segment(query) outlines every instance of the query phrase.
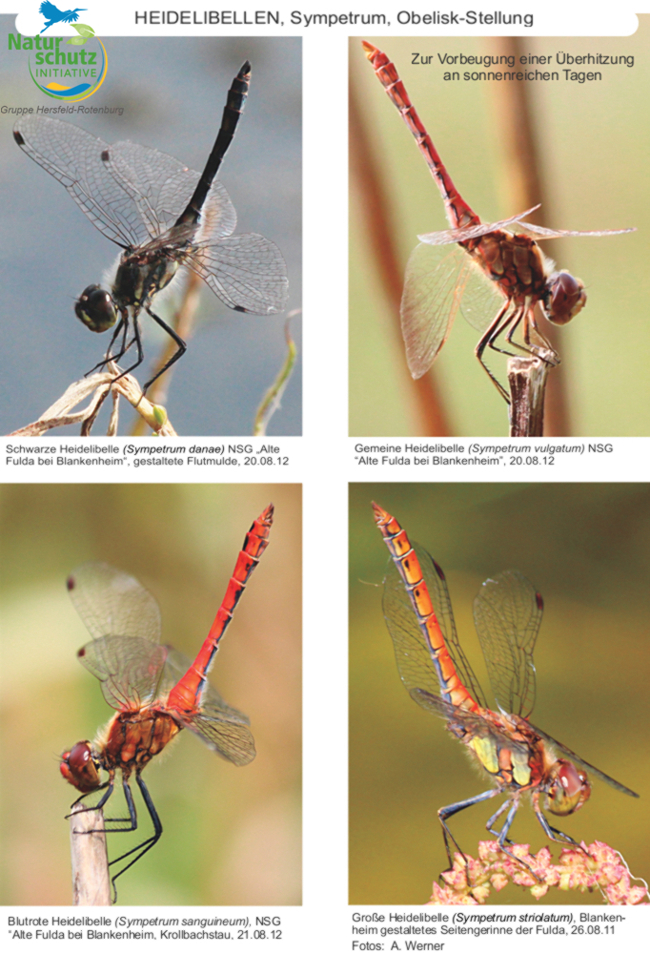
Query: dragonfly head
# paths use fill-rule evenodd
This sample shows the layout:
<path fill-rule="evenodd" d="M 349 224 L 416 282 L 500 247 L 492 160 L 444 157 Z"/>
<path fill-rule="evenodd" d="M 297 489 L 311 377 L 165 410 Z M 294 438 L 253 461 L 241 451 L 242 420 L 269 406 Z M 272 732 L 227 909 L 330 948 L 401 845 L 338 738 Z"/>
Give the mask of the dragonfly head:
<path fill-rule="evenodd" d="M 591 786 L 586 774 L 582 771 L 578 771 L 572 763 L 564 759 L 559 759 L 553 765 L 549 773 L 549 780 L 546 792 L 546 809 L 557 815 L 567 815 L 579 810 L 588 799 L 591 792 Z"/>
<path fill-rule="evenodd" d="M 99 765 L 93 757 L 90 742 L 84 741 L 76 744 L 68 751 L 63 753 L 60 768 L 62 776 L 77 789 L 83 793 L 89 793 L 100 786 Z"/>
<path fill-rule="evenodd" d="M 109 292 L 94 283 L 86 288 L 75 303 L 75 314 L 83 324 L 94 332 L 101 333 L 114 326 L 117 318 L 117 311 L 113 300 Z"/>
<path fill-rule="evenodd" d="M 544 302 L 546 316 L 550 322 L 559 325 L 566 324 L 581 311 L 586 302 L 586 294 L 583 282 L 565 271 L 553 272 L 548 279 Z"/>

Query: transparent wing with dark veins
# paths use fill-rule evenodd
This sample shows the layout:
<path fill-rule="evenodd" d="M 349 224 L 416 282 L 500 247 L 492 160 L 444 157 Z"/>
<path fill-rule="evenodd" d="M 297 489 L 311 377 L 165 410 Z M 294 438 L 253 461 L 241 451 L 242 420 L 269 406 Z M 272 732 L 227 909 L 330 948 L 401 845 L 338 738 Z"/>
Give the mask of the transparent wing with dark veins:
<path fill-rule="evenodd" d="M 75 569 L 68 579 L 67 586 L 72 602 L 94 641 L 84 646 L 78 653 L 79 660 L 102 684 L 102 691 L 107 702 L 114 708 L 138 706 L 154 698 L 168 650 L 158 644 L 161 628 L 160 612 L 156 600 L 135 578 L 104 563 L 87 563 Z"/>
<path fill-rule="evenodd" d="M 534 707 L 536 683 L 533 652 L 543 613 L 543 600 L 532 584 L 519 572 L 509 570 L 485 581 L 474 601 L 474 618 L 495 698 L 502 711 L 527 717 Z"/>
<path fill-rule="evenodd" d="M 383 608 L 387 625 L 393 641 L 398 668 L 403 682 L 411 697 L 425 708 L 431 710 L 427 704 L 423 704 L 424 695 L 418 694 L 418 689 L 430 696 L 440 696 L 440 686 L 426 638 L 419 627 L 415 613 L 398 571 L 391 559 L 384 581 Z M 444 575 L 428 553 L 417 544 L 413 544 L 448 650 L 464 685 L 482 707 L 487 707 L 477 679 L 463 651 L 458 638 L 449 595 Z"/>
<path fill-rule="evenodd" d="M 497 284 L 486 276 L 460 245 L 433 245 L 420 243 L 413 251 L 408 261 L 400 310 L 402 330 L 409 368 L 413 377 L 419 378 L 429 369 L 446 340 L 456 315 L 459 310 L 471 326 L 483 332 L 494 319 L 505 299 Z"/>
<path fill-rule="evenodd" d="M 103 162 L 122 190 L 129 195 L 137 209 L 146 230 L 142 233 L 141 242 L 163 235 L 172 227 L 186 207 L 200 178 L 200 173 L 188 168 L 174 157 L 129 141 L 123 141 L 107 147 L 107 157 Z M 201 219 L 210 221 L 210 235 L 217 238 L 227 237 L 234 231 L 237 221 L 236 211 L 224 186 L 215 179 L 204 204 Z"/>
<path fill-rule="evenodd" d="M 196 272 L 228 307 L 236 310 L 263 315 L 282 312 L 285 308 L 288 294 L 288 282 L 286 264 L 280 251 L 274 243 L 255 233 L 247 233 L 201 244 L 198 253 L 187 261 L 187 266 Z"/>
<path fill-rule="evenodd" d="M 200 178 L 200 174 L 188 168 L 172 156 L 129 141 L 123 141 L 111 145 L 70 123 L 43 117 L 27 116 L 19 120 L 14 127 L 15 140 L 27 154 L 62 184 L 97 229 L 121 247 L 137 246 L 164 235 L 174 224 L 187 205 Z M 235 210 L 225 188 L 215 180 L 204 204 L 202 218 L 211 221 L 205 236 L 223 238 L 233 233 L 237 220 Z"/>
<path fill-rule="evenodd" d="M 474 739 L 479 738 L 492 737 L 500 745 L 505 745 L 513 752 L 518 752 L 522 760 L 527 759 L 530 753 L 529 745 L 524 741 L 518 741 L 513 738 L 511 731 L 506 731 L 489 719 L 492 713 L 488 711 L 485 715 L 480 712 L 470 711 L 446 702 L 438 696 L 432 695 L 421 689 L 415 689 L 410 692 L 412 698 L 426 710 L 445 719 L 449 730 L 462 741 L 465 733 Z"/>
<path fill-rule="evenodd" d="M 95 227 L 110 240 L 123 247 L 140 244 L 147 236 L 139 211 L 132 199 L 122 188 L 101 159 L 102 153 L 111 148 L 106 142 L 67 122 L 36 116 L 24 116 L 14 125 L 14 137 L 25 153 L 62 184 Z"/>
<path fill-rule="evenodd" d="M 160 610 L 154 597 L 133 577 L 105 563 L 91 562 L 81 565 L 68 576 L 67 587 L 75 608 L 91 635 L 96 639 L 106 636 L 136 636 L 155 642 L 159 642 L 161 627 Z"/>
<path fill-rule="evenodd" d="M 116 710 L 131 710 L 136 711 L 157 699 L 160 681 L 167 657 L 167 647 L 152 642 L 145 638 L 117 636 L 106 636 L 85 645 L 77 654 L 78 661 L 100 681 L 102 693 L 108 704 Z"/>
<path fill-rule="evenodd" d="M 546 741 L 559 751 L 566 755 L 572 761 L 576 764 L 584 768 L 591 774 L 602 780 L 619 791 L 633 797 L 638 798 L 638 794 L 620 783 L 575 754 L 573 751 L 543 731 L 531 724 L 532 729 L 536 732 Z"/>

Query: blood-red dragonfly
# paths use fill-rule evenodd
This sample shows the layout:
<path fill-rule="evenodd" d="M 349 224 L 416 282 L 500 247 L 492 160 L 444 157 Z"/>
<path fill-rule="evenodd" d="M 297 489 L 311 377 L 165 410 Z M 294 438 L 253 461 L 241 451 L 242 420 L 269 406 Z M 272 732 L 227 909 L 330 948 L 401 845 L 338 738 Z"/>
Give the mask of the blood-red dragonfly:
<path fill-rule="evenodd" d="M 504 220 L 487 224 L 482 222 L 457 191 L 433 143 L 410 100 L 394 65 L 385 54 L 364 40 L 363 48 L 380 81 L 414 137 L 442 196 L 450 229 L 417 236 L 421 240 L 408 261 L 400 312 L 408 366 L 413 377 L 420 378 L 428 371 L 447 338 L 459 307 L 470 324 L 483 333 L 475 349 L 477 358 L 502 396 L 509 402 L 509 395 L 485 363 L 483 356 L 486 346 L 512 357 L 513 352 L 496 344 L 503 334 L 507 345 L 537 357 L 552 365 L 559 364 L 559 357 L 535 322 L 535 306 L 539 305 L 546 319 L 556 325 L 565 325 L 585 306 L 586 296 L 583 282 L 564 271 L 555 271 L 555 264 L 543 254 L 536 241 L 527 235 L 506 230 L 506 226 L 516 226 L 529 232 L 538 240 L 574 236 L 600 236 L 622 234 L 636 229 L 581 231 L 547 229 L 522 220 L 540 205 Z M 441 257 L 440 246 L 459 245 L 452 253 Z M 522 342 L 513 341 L 514 332 L 521 327 Z M 466 294 L 468 282 L 474 285 L 471 294 Z"/>
<path fill-rule="evenodd" d="M 226 703 L 206 679 L 209 670 L 240 597 L 267 546 L 274 510 L 270 504 L 253 524 L 247 534 L 225 594 L 210 630 L 194 662 L 169 646 L 159 644 L 161 625 L 159 608 L 154 598 L 132 577 L 103 563 L 86 563 L 69 577 L 67 585 L 75 608 L 94 639 L 76 653 L 81 663 L 100 680 L 104 698 L 117 712 L 92 744 L 82 740 L 63 754 L 60 769 L 63 777 L 82 793 L 76 803 L 94 791 L 104 791 L 99 801 L 90 810 L 101 808 L 113 793 L 116 773 L 120 771 L 129 818 L 105 818 L 105 824 L 123 825 L 106 830 L 123 832 L 137 830 L 137 814 L 129 780 L 133 773 L 154 826 L 154 833 L 143 842 L 111 862 L 111 866 L 131 857 L 112 879 L 115 892 L 115 880 L 155 845 L 164 830 L 141 774 L 145 767 L 184 727 L 195 733 L 217 754 L 236 765 L 247 765 L 256 755 L 248 717 Z M 108 773 L 108 781 L 101 782 L 100 769 Z"/>
<path fill-rule="evenodd" d="M 591 787 L 584 769 L 632 798 L 638 795 L 581 758 L 527 720 L 535 701 L 535 670 L 532 654 L 543 614 L 543 598 L 520 572 L 505 571 L 485 581 L 474 602 L 474 619 L 499 711 L 490 711 L 458 639 L 444 572 L 424 549 L 412 545 L 397 520 L 373 502 L 374 518 L 392 557 L 384 584 L 383 611 L 394 645 L 399 672 L 410 697 L 428 711 L 447 719 L 447 729 L 467 747 L 490 777 L 494 786 L 482 793 L 438 810 L 450 867 L 452 863 L 449 841 L 464 855 L 447 824 L 447 819 L 468 807 L 502 794 L 507 798 L 485 824 L 503 852 L 530 870 L 529 866 L 510 851 L 508 834 L 523 795 L 529 792 L 535 814 L 549 840 L 577 845 L 573 838 L 550 825 L 539 803 L 543 795 L 545 809 L 561 817 L 575 812 L 589 799 Z M 507 812 L 499 833 L 493 828 L 503 813 Z M 553 749 L 568 757 L 556 758 Z"/>

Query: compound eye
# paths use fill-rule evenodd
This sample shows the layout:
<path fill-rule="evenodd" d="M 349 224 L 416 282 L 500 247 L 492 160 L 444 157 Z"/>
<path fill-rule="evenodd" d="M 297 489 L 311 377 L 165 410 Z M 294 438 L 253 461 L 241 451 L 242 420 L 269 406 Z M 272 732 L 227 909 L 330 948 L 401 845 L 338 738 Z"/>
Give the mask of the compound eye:
<path fill-rule="evenodd" d="M 587 301 L 583 283 L 564 270 L 551 275 L 548 282 L 548 286 L 544 301 L 548 320 L 557 325 L 563 325 L 567 323 L 581 311 Z"/>
<path fill-rule="evenodd" d="M 83 793 L 87 793 L 97 788 L 100 783 L 97 765 L 93 759 L 90 745 L 86 741 L 75 744 L 70 750 L 63 753 L 60 768 L 61 774 L 66 780 Z"/>
<path fill-rule="evenodd" d="M 567 815 L 579 810 L 588 799 L 592 791 L 586 773 L 578 771 L 572 763 L 560 758 L 553 766 L 549 774 L 549 782 L 546 794 L 546 808 L 551 812 L 558 815 Z"/>
<path fill-rule="evenodd" d="M 75 312 L 80 321 L 93 332 L 101 333 L 112 327 L 116 323 L 117 313 L 111 294 L 95 284 L 87 287 L 75 303 Z"/>

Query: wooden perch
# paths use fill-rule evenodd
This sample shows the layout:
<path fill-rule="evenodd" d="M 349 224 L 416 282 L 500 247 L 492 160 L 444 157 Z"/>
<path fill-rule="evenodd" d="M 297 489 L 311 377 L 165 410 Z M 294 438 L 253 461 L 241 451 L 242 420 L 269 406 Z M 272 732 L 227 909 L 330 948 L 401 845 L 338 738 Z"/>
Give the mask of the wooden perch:
<path fill-rule="evenodd" d="M 104 820 L 102 811 L 87 810 L 80 804 L 73 807 L 70 820 L 73 898 L 73 905 L 88 906 L 109 906 L 111 902 L 110 897 L 110 883 Z"/>
<path fill-rule="evenodd" d="M 509 409 L 510 425 L 510 437 L 543 437 L 544 423 L 544 406 L 547 378 L 551 365 L 537 357 L 526 357 L 511 357 L 508 361 L 508 376 L 511 398 Z"/>

